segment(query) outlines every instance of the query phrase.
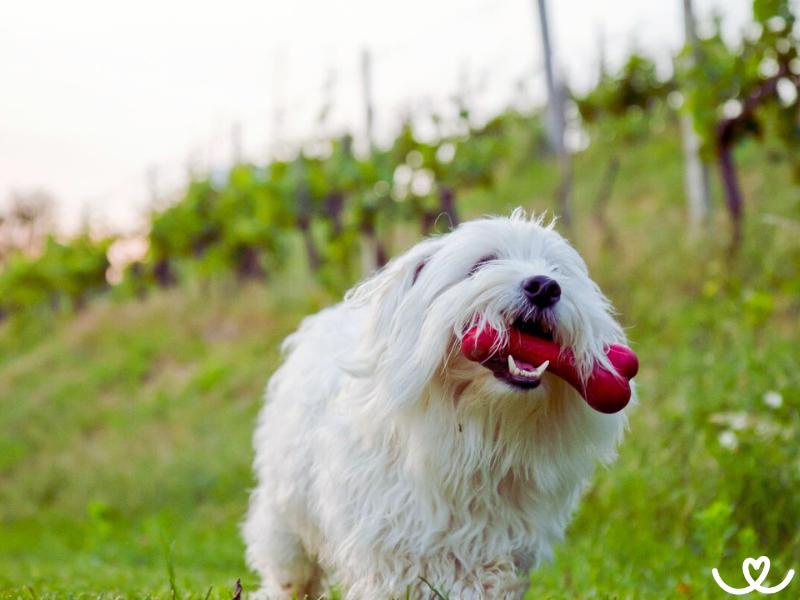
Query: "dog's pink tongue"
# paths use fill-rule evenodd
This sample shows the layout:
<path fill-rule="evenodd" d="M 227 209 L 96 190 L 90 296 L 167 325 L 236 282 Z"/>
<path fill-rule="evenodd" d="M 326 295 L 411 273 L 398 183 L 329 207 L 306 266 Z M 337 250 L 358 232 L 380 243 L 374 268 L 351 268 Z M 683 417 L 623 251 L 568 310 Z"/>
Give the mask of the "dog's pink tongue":
<path fill-rule="evenodd" d="M 576 368 L 573 354 L 570 350 L 563 351 L 559 345 L 552 341 L 525 334 L 515 329 L 509 330 L 509 340 L 505 347 L 497 349 L 498 332 L 490 328 L 478 329 L 473 327 L 464 336 L 460 350 L 468 359 L 478 362 L 483 362 L 496 355 L 504 359 L 511 353 L 519 366 L 521 360 L 533 366 L 542 364 L 546 360 L 551 362 L 547 370 L 568 382 L 578 391 L 591 407 L 600 412 L 613 413 L 620 411 L 628 404 L 631 396 L 630 380 L 638 373 L 638 359 L 633 351 L 625 346 L 616 344 L 609 346 L 605 354 L 620 376 L 618 376 L 603 368 L 600 364 L 596 364 L 587 381 L 583 383 Z"/>

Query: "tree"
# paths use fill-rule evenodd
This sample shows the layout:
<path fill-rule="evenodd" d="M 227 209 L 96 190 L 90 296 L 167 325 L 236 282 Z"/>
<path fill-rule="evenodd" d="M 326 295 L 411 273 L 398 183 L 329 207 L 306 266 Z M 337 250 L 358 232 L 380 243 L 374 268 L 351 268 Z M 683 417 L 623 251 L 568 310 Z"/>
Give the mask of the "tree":
<path fill-rule="evenodd" d="M 18 251 L 28 254 L 40 251 L 52 227 L 52 211 L 54 203 L 53 197 L 46 191 L 39 189 L 27 191 L 13 191 L 8 201 L 9 207 L 5 215 L 0 215 L 0 259 L 14 252 Z"/>
<path fill-rule="evenodd" d="M 741 48 L 730 48 L 722 38 L 718 21 L 714 36 L 700 42 L 702 60 L 682 70 L 683 88 L 687 90 L 687 103 L 702 141 L 702 153 L 716 160 L 732 225 L 730 251 L 735 252 L 741 243 L 744 213 L 744 201 L 734 156 L 735 147 L 748 137 L 761 138 L 764 130 L 771 130 L 784 148 L 788 159 L 792 161 L 796 177 L 800 180 L 800 134 L 797 95 L 800 88 L 800 62 L 797 57 L 800 40 L 794 27 L 796 18 L 788 0 L 753 0 L 754 31 L 742 39 Z"/>

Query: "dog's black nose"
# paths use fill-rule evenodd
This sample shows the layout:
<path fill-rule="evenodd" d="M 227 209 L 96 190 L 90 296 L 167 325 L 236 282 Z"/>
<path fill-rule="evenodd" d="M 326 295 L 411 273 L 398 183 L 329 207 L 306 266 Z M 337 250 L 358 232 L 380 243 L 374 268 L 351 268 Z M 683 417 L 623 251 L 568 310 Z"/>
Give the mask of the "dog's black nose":
<path fill-rule="evenodd" d="M 530 277 L 522 282 L 523 291 L 528 301 L 539 308 L 547 308 L 552 306 L 558 302 L 561 296 L 561 289 L 558 282 L 546 276 L 541 276 Z"/>

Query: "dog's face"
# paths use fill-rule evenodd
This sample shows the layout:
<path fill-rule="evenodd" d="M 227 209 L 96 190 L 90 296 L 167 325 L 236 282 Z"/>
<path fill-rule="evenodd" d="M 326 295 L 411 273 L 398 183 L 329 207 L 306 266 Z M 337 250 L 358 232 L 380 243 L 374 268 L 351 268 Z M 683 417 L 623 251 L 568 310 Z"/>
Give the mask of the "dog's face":
<path fill-rule="evenodd" d="M 587 374 L 596 360 L 605 361 L 604 348 L 609 344 L 625 341 L 623 333 L 613 317 L 611 307 L 597 285 L 590 278 L 584 261 L 562 236 L 540 220 L 529 220 L 518 210 L 509 218 L 488 218 L 465 223 L 447 235 L 421 242 L 351 294 L 350 300 L 369 303 L 373 315 L 363 351 L 375 362 L 371 370 L 390 387 L 388 396 L 396 406 L 415 400 L 432 381 L 455 389 L 469 384 L 485 395 L 507 396 L 511 393 L 544 396 L 557 385 L 547 373 L 521 361 L 474 363 L 463 358 L 458 350 L 462 335 L 472 325 L 487 325 L 502 333 L 513 326 L 524 332 L 556 341 L 562 348 L 573 350 L 578 367 Z"/>

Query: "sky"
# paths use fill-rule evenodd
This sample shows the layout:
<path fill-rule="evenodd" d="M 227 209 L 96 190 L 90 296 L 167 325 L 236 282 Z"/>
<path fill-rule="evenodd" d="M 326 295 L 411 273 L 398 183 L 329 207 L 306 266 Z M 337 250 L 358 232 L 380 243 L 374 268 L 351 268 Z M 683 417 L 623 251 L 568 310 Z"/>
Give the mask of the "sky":
<path fill-rule="evenodd" d="M 365 121 L 360 61 L 364 50 L 370 51 L 377 138 L 388 141 L 404 114 L 429 107 L 442 107 L 460 90 L 467 91 L 477 114 L 490 114 L 513 100 L 542 103 L 545 99 L 541 46 L 535 0 L 235 0 L 214 3 L 201 0 L 29 0 L 0 2 L 0 206 L 13 193 L 44 189 L 55 198 L 58 222 L 68 231 L 84 221 L 115 232 L 141 229 L 147 209 L 176 195 L 190 171 L 224 170 L 235 157 L 237 146 L 245 159 L 263 161 L 278 149 L 348 130 L 363 138 Z M 571 85 L 584 90 L 596 79 L 601 54 L 613 68 L 633 47 L 654 56 L 668 70 L 670 55 L 683 44 L 682 0 L 549 0 L 550 24 L 559 69 Z M 694 0 L 701 21 L 716 11 L 723 14 L 727 29 L 735 35 L 749 16 L 750 0 Z M 323 105 L 331 106 L 326 122 L 318 120 Z"/>

